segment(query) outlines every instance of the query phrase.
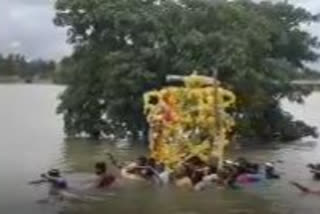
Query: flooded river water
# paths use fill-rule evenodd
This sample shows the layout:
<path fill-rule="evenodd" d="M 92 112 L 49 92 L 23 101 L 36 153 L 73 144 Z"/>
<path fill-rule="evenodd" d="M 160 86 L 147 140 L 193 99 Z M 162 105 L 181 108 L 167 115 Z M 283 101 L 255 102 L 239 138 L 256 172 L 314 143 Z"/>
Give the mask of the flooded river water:
<path fill-rule="evenodd" d="M 126 141 L 108 142 L 90 142 L 86 140 L 65 140 L 63 132 L 63 122 L 61 117 L 55 114 L 55 109 L 58 103 L 56 98 L 63 88 L 59 86 L 47 85 L 0 85 L 0 214 L 58 214 L 62 213 L 89 214 L 100 214 L 104 213 L 121 214 L 210 214 L 215 213 L 238 214 L 252 213 L 267 214 L 271 213 L 280 214 L 319 214 L 320 206 L 320 197 L 302 195 L 287 183 L 291 180 L 296 180 L 310 186 L 320 189 L 320 183 L 313 181 L 305 166 L 310 162 L 320 161 L 320 147 L 314 139 L 306 139 L 287 145 L 269 146 L 265 148 L 243 149 L 236 152 L 235 156 L 247 156 L 259 162 L 270 161 L 278 161 L 277 168 L 282 174 L 282 180 L 273 182 L 264 182 L 239 190 L 226 190 L 214 188 L 201 192 L 191 192 L 169 188 L 161 188 L 145 184 L 128 184 L 113 191 L 112 195 L 105 196 L 102 201 L 80 201 L 57 203 L 38 203 L 39 199 L 45 198 L 47 194 L 47 186 L 31 186 L 26 183 L 36 178 L 47 169 L 53 167 L 63 169 L 70 180 L 76 180 L 88 176 L 95 161 L 105 159 L 105 151 L 111 152 L 122 160 L 130 160 L 138 155 L 146 152 L 146 147 L 139 145 L 130 146 Z M 297 105 L 284 101 L 283 106 L 296 117 L 320 128 L 320 93 L 316 92 L 307 98 L 304 105 Z"/>

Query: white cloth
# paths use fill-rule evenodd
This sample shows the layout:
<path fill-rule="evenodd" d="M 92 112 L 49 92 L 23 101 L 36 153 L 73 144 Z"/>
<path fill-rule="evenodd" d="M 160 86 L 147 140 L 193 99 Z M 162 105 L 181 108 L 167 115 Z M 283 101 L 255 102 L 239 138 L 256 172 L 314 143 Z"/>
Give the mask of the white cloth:
<path fill-rule="evenodd" d="M 163 170 L 163 172 L 159 174 L 159 178 L 160 178 L 162 183 L 164 184 L 168 184 L 169 182 L 169 180 L 170 172 L 165 170 L 164 172 Z"/>
<path fill-rule="evenodd" d="M 203 177 L 202 181 L 197 183 L 194 187 L 195 190 L 198 191 L 202 190 L 212 184 L 212 182 L 216 181 L 217 179 L 218 181 L 218 175 L 216 174 L 211 174 L 209 175 L 208 175 L 204 177 Z"/>

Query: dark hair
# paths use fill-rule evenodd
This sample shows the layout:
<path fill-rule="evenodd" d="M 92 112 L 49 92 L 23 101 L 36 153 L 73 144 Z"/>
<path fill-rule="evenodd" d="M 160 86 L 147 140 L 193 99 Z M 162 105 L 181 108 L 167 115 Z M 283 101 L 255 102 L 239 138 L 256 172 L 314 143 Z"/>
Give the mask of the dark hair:
<path fill-rule="evenodd" d="M 312 169 L 316 169 L 316 165 L 314 164 L 310 164 L 312 163 L 309 164 L 306 166 Z"/>
<path fill-rule="evenodd" d="M 137 160 L 139 165 L 144 166 L 147 164 L 148 160 L 145 156 L 140 156 L 140 158 L 139 156 Z"/>
<path fill-rule="evenodd" d="M 196 166 L 201 166 L 205 165 L 204 161 L 203 161 L 197 156 L 193 156 L 189 158 L 186 162 Z"/>
<path fill-rule="evenodd" d="M 203 172 L 195 171 L 194 171 L 190 178 L 192 182 L 193 186 L 194 185 L 198 183 L 201 182 L 204 176 Z"/>
<path fill-rule="evenodd" d="M 148 164 L 149 166 L 154 168 L 156 165 L 156 160 L 153 158 L 149 158 L 148 160 Z"/>
<path fill-rule="evenodd" d="M 237 160 L 238 163 L 242 166 L 246 166 L 248 163 L 247 159 L 243 157 L 239 157 Z"/>
<path fill-rule="evenodd" d="M 217 166 L 211 165 L 209 167 L 209 174 L 216 174 L 218 170 Z"/>
<path fill-rule="evenodd" d="M 161 162 L 157 164 L 156 167 L 158 172 L 163 172 L 165 169 L 165 164 L 162 162 Z"/>
<path fill-rule="evenodd" d="M 102 172 L 106 172 L 107 167 L 105 162 L 98 162 L 95 164 L 95 168 L 102 171 Z"/>
<path fill-rule="evenodd" d="M 252 165 L 251 163 L 252 172 L 254 173 L 258 173 L 260 168 L 259 164 L 253 163 Z"/>
<path fill-rule="evenodd" d="M 52 170 L 48 171 L 48 175 L 52 177 L 60 177 L 60 171 L 57 169 L 50 169 Z"/>

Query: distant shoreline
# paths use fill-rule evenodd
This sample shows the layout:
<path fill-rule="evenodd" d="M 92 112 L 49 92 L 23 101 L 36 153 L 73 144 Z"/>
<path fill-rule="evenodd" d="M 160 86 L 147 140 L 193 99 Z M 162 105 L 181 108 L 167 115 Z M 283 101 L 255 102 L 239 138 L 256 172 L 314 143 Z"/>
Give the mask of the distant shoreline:
<path fill-rule="evenodd" d="M 56 84 L 53 79 L 49 78 L 24 78 L 17 76 L 0 76 L 0 84 L 19 84 L 23 83 L 28 84 L 47 84 Z"/>

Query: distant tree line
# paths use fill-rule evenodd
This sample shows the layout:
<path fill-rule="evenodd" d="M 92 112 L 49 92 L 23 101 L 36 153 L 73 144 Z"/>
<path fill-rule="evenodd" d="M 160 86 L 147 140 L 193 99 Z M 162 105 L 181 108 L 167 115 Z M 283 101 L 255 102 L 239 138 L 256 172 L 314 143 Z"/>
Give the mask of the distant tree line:
<path fill-rule="evenodd" d="M 10 54 L 6 56 L 4 56 L 0 54 L 0 77 L 3 76 L 17 76 L 23 79 L 28 79 L 36 77 L 40 79 L 51 79 L 53 76 L 54 72 L 56 68 L 56 64 L 53 60 L 49 60 L 37 59 L 29 61 L 23 55 L 19 54 Z"/>
<path fill-rule="evenodd" d="M 299 75 L 297 75 L 296 79 L 309 79 L 313 80 L 316 79 L 320 79 L 320 71 L 315 70 L 311 69 L 307 69 L 307 70 Z"/>

